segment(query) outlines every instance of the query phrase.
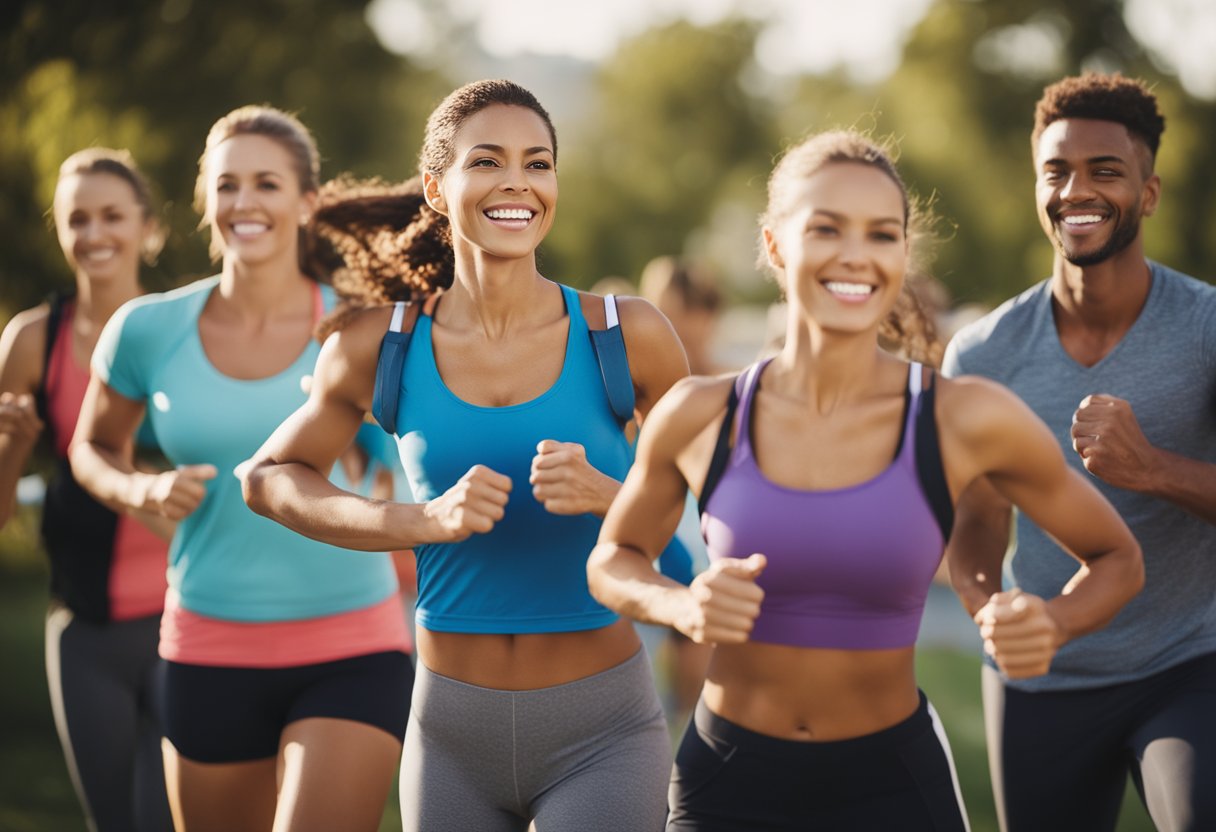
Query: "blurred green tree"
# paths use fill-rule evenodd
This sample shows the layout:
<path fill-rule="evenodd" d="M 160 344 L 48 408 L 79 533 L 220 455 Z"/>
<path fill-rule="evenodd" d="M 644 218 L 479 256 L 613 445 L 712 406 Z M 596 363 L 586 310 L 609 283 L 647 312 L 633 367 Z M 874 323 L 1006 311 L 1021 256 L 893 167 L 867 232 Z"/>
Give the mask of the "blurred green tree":
<path fill-rule="evenodd" d="M 6 7 L 0 36 L 0 178 L 7 184 L 0 196 L 0 223 L 6 230 L 6 245 L 0 257 L 0 306 L 10 312 L 34 302 L 52 287 L 67 285 L 71 277 L 46 223 L 59 161 L 81 147 L 100 144 L 128 147 L 167 199 L 165 221 L 174 234 L 160 264 L 147 277 L 154 288 L 200 275 L 209 269 L 204 234 L 191 232 L 199 220 L 190 203 L 197 162 L 210 123 L 237 105 L 266 102 L 297 113 L 316 133 L 327 177 L 344 170 L 402 178 L 412 171 L 424 116 L 448 87 L 443 79 L 385 51 L 363 17 L 366 0 L 333 0 L 323 3 L 276 0 L 255 4 L 234 0 L 140 0 L 131 3 L 96 0 L 24 1 Z"/>

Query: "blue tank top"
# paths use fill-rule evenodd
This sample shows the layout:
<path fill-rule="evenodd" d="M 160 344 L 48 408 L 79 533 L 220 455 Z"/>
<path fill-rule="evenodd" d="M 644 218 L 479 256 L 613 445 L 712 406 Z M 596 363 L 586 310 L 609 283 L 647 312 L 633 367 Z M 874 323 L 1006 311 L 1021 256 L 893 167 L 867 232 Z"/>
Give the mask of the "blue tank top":
<path fill-rule="evenodd" d="M 586 581 L 586 561 L 597 539 L 602 520 L 594 515 L 564 516 L 549 513 L 532 495 L 529 476 L 538 443 L 544 439 L 582 444 L 591 465 L 606 475 L 622 481 L 630 464 L 630 447 L 610 407 L 576 290 L 561 286 L 569 322 L 564 363 L 557 381 L 545 392 L 528 402 L 502 407 L 482 407 L 468 403 L 451 392 L 440 377 L 433 351 L 430 316 L 419 315 L 402 371 L 402 388 L 396 418 L 399 452 L 415 499 L 420 502 L 440 496 L 474 465 L 481 464 L 511 478 L 513 487 L 503 517 L 488 534 L 475 534 L 460 543 L 422 545 L 416 549 L 418 581 L 417 622 L 433 631 L 476 633 L 534 633 L 580 631 L 604 627 L 618 617 L 591 598 Z"/>
<path fill-rule="evenodd" d="M 916 453 L 927 446 L 915 438 L 916 430 L 934 429 L 931 419 L 919 419 L 921 364 L 911 364 L 906 407 L 898 449 L 892 463 L 874 478 L 851 487 L 810 491 L 788 488 L 770 481 L 759 469 L 752 448 L 752 403 L 766 361 L 752 366 L 741 378 L 735 448 L 706 506 L 702 525 L 711 560 L 765 554 L 769 563 L 756 582 L 766 593 L 751 636 L 752 641 L 811 648 L 856 649 L 904 648 L 915 643 L 930 583 L 944 551 L 943 533 L 918 475 Z"/>
<path fill-rule="evenodd" d="M 218 476 L 206 484 L 206 495 L 197 509 L 180 523 L 170 548 L 169 585 L 179 593 L 184 609 L 213 618 L 241 621 L 295 620 L 351 611 L 378 603 L 397 591 L 396 575 L 388 554 L 353 552 L 309 539 L 251 511 L 245 504 L 233 468 L 254 454 L 277 426 L 305 402 L 304 381 L 313 371 L 320 346 L 312 339 L 288 369 L 265 379 L 241 380 L 220 373 L 206 356 L 198 331 L 198 319 L 219 278 L 212 277 L 164 294 L 145 295 L 122 306 L 104 327 L 91 361 L 99 378 L 123 397 L 147 403 L 147 416 L 167 458 L 176 465 L 210 463 L 218 467 Z M 321 287 L 326 308 L 333 305 L 332 289 Z"/>

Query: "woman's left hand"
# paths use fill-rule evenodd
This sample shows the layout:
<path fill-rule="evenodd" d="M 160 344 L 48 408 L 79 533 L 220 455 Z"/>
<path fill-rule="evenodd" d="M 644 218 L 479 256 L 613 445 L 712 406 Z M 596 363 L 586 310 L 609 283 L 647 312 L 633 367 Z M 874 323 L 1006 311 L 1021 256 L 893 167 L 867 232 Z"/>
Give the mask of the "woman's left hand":
<path fill-rule="evenodd" d="M 550 513 L 561 515 L 593 514 L 601 517 L 605 515 L 622 483 L 602 473 L 587 461 L 584 447 L 580 444 L 546 439 L 537 444 L 537 452 L 532 461 L 530 479 L 533 495 Z"/>

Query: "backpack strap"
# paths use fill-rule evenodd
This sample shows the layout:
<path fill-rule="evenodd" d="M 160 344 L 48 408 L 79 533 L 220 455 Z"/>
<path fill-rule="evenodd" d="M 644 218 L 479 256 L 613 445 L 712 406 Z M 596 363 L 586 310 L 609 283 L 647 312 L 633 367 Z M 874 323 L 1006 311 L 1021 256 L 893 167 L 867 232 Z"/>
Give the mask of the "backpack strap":
<path fill-rule="evenodd" d="M 396 302 L 388 329 L 381 342 L 376 369 L 372 405 L 372 415 L 384 430 L 391 435 L 396 433 L 396 421 L 402 383 L 401 376 L 412 333 L 402 331 L 405 314 L 410 302 Z"/>
<path fill-rule="evenodd" d="M 724 415 L 704 483 L 701 489 L 698 504 L 698 515 L 703 516 L 706 512 L 709 501 L 721 478 L 729 461 L 732 448 L 731 435 L 736 412 L 739 401 L 739 384 L 743 376 L 739 375 L 731 385 Z"/>
<path fill-rule="evenodd" d="M 605 389 L 611 408 L 619 423 L 623 426 L 633 419 L 636 401 L 634 389 L 614 295 L 610 294 L 603 297 L 607 327 L 603 330 L 589 330 L 593 348 L 599 366 Z"/>
<path fill-rule="evenodd" d="M 930 369 L 928 382 L 916 396 L 915 433 L 915 457 L 918 481 L 942 533 L 943 542 L 948 542 L 954 521 L 954 508 L 949 491 L 942 461 L 939 438 L 935 416 L 935 374 Z"/>
<path fill-rule="evenodd" d="M 46 435 L 51 438 L 52 424 L 49 418 L 49 402 L 47 386 L 51 359 L 55 344 L 58 338 L 65 305 L 73 297 L 73 293 L 61 293 L 57 292 L 47 297 L 46 301 L 49 306 L 45 342 L 40 379 L 34 393 L 36 411 L 46 427 Z"/>

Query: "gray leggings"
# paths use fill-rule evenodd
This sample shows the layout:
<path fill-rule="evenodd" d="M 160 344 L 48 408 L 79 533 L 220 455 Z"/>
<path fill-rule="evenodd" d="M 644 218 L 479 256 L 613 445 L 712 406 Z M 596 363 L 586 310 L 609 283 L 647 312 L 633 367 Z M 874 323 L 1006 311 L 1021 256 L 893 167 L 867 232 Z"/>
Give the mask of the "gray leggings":
<path fill-rule="evenodd" d="M 665 822 L 667 785 L 672 765 L 671 744 L 645 656 L 640 651 L 621 665 L 578 681 L 538 690 L 506 691 L 478 687 L 440 676 L 418 664 L 401 770 L 400 795 L 404 832 L 523 832 L 534 819 L 536 832 L 660 832 Z"/>
<path fill-rule="evenodd" d="M 162 766 L 159 721 L 153 712 L 152 688 L 158 662 L 157 649 L 159 616 L 99 625 L 76 618 L 66 607 L 56 606 L 49 611 L 46 623 L 46 665 L 53 712 L 68 768 L 90 831 L 172 830 Z"/>

